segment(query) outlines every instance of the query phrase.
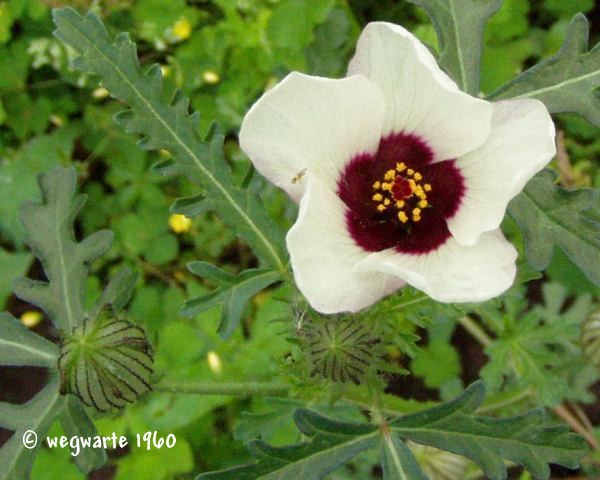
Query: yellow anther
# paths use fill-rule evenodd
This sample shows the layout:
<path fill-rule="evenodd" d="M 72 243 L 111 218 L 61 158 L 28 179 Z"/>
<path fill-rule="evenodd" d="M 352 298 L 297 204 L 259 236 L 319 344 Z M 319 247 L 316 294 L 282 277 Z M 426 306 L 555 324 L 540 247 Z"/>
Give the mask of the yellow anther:
<path fill-rule="evenodd" d="M 422 200 L 418 202 L 418 206 L 421 208 L 424 208 L 428 206 L 428 202 L 426 200 Z"/>
<path fill-rule="evenodd" d="M 384 178 L 384 179 L 390 181 L 395 179 L 395 176 L 396 174 L 394 170 L 389 170 L 385 173 Z"/>
<path fill-rule="evenodd" d="M 405 203 L 404 201 L 400 200 L 401 201 L 396 201 L 396 207 L 399 208 L 399 209 L 404 207 Z"/>
<path fill-rule="evenodd" d="M 425 184 L 423 187 L 426 192 L 428 192 L 432 190 L 432 188 L 430 184 Z"/>
<path fill-rule="evenodd" d="M 421 210 L 420 208 L 414 208 L 412 211 L 413 216 L 420 216 Z"/>
<path fill-rule="evenodd" d="M 400 222 L 405 223 L 408 221 L 408 218 L 405 212 L 401 211 L 397 213 L 399 214 L 397 215 Z"/>
<path fill-rule="evenodd" d="M 391 202 L 389 198 L 385 198 L 383 203 L 384 203 L 385 206 L 389 206 Z"/>
<path fill-rule="evenodd" d="M 402 162 L 396 164 L 396 169 L 398 172 L 402 172 L 403 171 L 407 168 L 405 164 Z"/>
<path fill-rule="evenodd" d="M 412 176 L 415 172 L 414 170 L 409 168 L 407 171 L 407 175 Z"/>
<path fill-rule="evenodd" d="M 383 200 L 383 195 L 379 193 L 377 193 L 373 195 L 372 199 L 375 201 L 379 202 Z"/>
<path fill-rule="evenodd" d="M 422 179 L 422 175 L 418 172 L 417 171 L 414 175 L 414 179 L 418 181 Z"/>
<path fill-rule="evenodd" d="M 385 191 L 391 191 L 392 185 L 391 183 L 387 183 L 383 182 L 381 186 L 381 189 Z"/>
<path fill-rule="evenodd" d="M 384 212 L 386 210 L 386 206 L 385 206 L 382 204 L 381 204 L 377 206 L 377 210 L 380 212 Z"/>
<path fill-rule="evenodd" d="M 416 182 L 412 179 L 409 179 L 408 181 L 410 186 L 412 190 L 413 193 L 417 188 Z"/>
<path fill-rule="evenodd" d="M 412 220 L 415 222 L 419 222 L 421 219 L 421 217 L 419 216 L 413 216 Z"/>
<path fill-rule="evenodd" d="M 375 189 L 376 190 L 381 188 L 381 182 L 379 181 L 375 181 L 373 185 L 373 189 Z"/>

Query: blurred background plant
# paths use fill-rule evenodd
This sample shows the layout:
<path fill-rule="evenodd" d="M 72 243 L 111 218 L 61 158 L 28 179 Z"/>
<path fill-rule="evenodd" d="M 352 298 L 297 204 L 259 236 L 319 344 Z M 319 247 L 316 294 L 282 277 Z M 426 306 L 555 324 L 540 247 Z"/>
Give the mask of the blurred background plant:
<path fill-rule="evenodd" d="M 24 231 L 18 220 L 18 206 L 25 200 L 41 198 L 35 176 L 57 165 L 74 165 L 88 200 L 79 218 L 77 235 L 84 236 L 104 227 L 113 230 L 116 240 L 107 255 L 95 263 L 87 284 L 88 298 L 96 298 L 106 279 L 124 264 L 140 273 L 129 311 L 130 320 L 144 326 L 156 341 L 155 371 L 169 371 L 171 379 L 202 381 L 270 380 L 277 375 L 303 375 L 289 366 L 297 354 L 286 340 L 292 328 L 293 307 L 279 300 L 286 293 L 276 288 L 256 296 L 244 312 L 242 324 L 226 342 L 217 335 L 219 307 L 188 318 L 178 313 L 185 300 L 210 292 L 209 285 L 187 271 L 185 263 L 196 260 L 210 261 L 232 275 L 257 264 L 251 250 L 231 233 L 213 213 L 203 213 L 190 220 L 168 210 L 175 199 L 198 193 L 186 181 L 157 175 L 150 167 L 169 155 L 144 151 L 112 121 L 112 115 L 123 108 L 96 81 L 68 67 L 74 53 L 52 36 L 51 7 L 68 6 L 98 12 L 112 32 L 131 31 L 143 66 L 160 63 L 168 90 L 182 89 L 200 115 L 203 136 L 216 118 L 226 134 L 225 153 L 238 180 L 242 181 L 250 165 L 237 146 L 236 132 L 247 109 L 263 92 L 292 69 L 323 76 L 342 77 L 362 25 L 375 19 L 403 24 L 436 49 L 436 34 L 423 11 L 406 2 L 373 0 L 135 0 L 0 0 L 0 304 L 29 328 L 53 339 L 56 335 L 45 315 L 10 294 L 10 279 L 27 274 L 36 279 L 43 274 L 24 244 Z M 580 326 L 594 310 L 600 291 L 557 249 L 544 278 L 515 287 L 497 303 L 460 311 L 449 308 L 428 321 L 427 303 L 409 291 L 407 303 L 414 302 L 389 328 L 402 326 L 404 334 L 382 348 L 390 363 L 412 368 L 413 376 L 387 373 L 389 402 L 396 401 L 400 412 L 416 408 L 412 401 L 448 400 L 481 373 L 500 403 L 505 385 L 523 396 L 505 399 L 504 413 L 514 413 L 524 406 L 572 403 L 573 414 L 593 438 L 595 431 L 586 421 L 600 422 L 599 375 L 579 348 Z M 109 465 L 89 476 L 95 479 L 172 479 L 238 464 L 250 459 L 243 442 L 258 435 L 278 446 L 299 440 L 290 414 L 297 404 L 291 399 L 183 395 L 158 392 L 119 414 L 96 420 L 100 433 L 130 435 L 151 430 L 178 436 L 176 448 L 149 451 L 130 448 L 110 453 Z M 600 27 L 600 8 L 591 0 L 506 0 L 486 30 L 481 88 L 484 94 L 495 90 L 525 68 L 558 51 L 573 13 L 588 12 L 594 44 Z M 600 130 L 576 115 L 555 115 L 559 131 L 557 159 L 552 163 L 565 187 L 600 186 Z M 0 400 L 22 403 L 42 387 L 42 369 L 0 368 Z M 477 478 L 477 470 L 461 459 L 420 446 L 415 453 L 433 479 Z M 84 479 L 65 451 L 41 449 L 31 476 L 35 479 Z M 296 212 L 281 192 L 264 182 L 259 186 L 270 213 L 285 229 L 292 223 Z M 377 457 L 366 453 L 328 478 L 361 480 L 381 477 Z M 595 479 L 594 462 L 600 460 L 597 450 L 588 457 L 581 474 Z M 316 387 L 303 394 L 311 403 L 329 399 Z M 361 416 L 359 410 L 337 405 L 336 416 L 346 408 L 348 421 Z M 504 226 L 517 244 L 522 240 L 509 219 Z M 485 327 L 483 334 L 474 328 L 468 317 L 474 315 Z M 530 478 L 515 468 L 513 478 Z M 0 428 L 0 443 L 10 435 Z M 527 318 L 526 326 L 514 327 L 521 318 Z M 413 348 L 414 359 L 401 354 Z M 49 434 L 61 434 L 58 423 Z"/>

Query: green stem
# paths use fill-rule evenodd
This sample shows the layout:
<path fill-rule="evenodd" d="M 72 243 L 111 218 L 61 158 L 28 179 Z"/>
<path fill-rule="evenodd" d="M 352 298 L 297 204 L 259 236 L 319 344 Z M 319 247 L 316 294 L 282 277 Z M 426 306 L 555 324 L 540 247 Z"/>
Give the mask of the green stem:
<path fill-rule="evenodd" d="M 153 390 L 159 392 L 165 392 L 185 394 L 212 395 L 246 396 L 255 395 L 285 396 L 291 388 L 289 384 L 266 382 L 243 382 L 221 383 L 201 383 L 170 381 L 166 380 L 159 383 L 153 386 Z"/>
<path fill-rule="evenodd" d="M 471 317 L 467 316 L 463 316 L 457 321 L 466 330 L 476 339 L 480 342 L 483 347 L 487 347 L 493 343 L 493 339 L 484 331 L 482 327 L 475 322 Z"/>

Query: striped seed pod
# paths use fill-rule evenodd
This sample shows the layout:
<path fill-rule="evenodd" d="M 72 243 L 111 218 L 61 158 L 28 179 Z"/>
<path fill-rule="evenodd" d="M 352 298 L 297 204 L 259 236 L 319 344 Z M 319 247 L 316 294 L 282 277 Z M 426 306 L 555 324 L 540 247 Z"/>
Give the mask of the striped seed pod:
<path fill-rule="evenodd" d="M 596 311 L 586 320 L 582 327 L 582 345 L 586 354 L 596 368 L 600 368 L 600 311 Z"/>
<path fill-rule="evenodd" d="M 352 382 L 357 385 L 362 383 L 368 369 L 379 364 L 381 357 L 381 352 L 377 347 L 380 342 L 363 322 L 359 323 L 347 317 L 340 316 L 305 320 L 306 325 L 301 334 L 310 363 L 312 377 L 318 376 L 342 383 Z"/>
<path fill-rule="evenodd" d="M 105 316 L 95 321 L 86 321 L 74 330 L 62 344 L 58 364 L 61 375 L 61 394 L 74 394 L 86 405 L 102 412 L 120 408 L 135 401 L 142 395 L 151 390 L 150 381 L 153 362 L 151 348 L 142 329 L 126 321 Z"/>

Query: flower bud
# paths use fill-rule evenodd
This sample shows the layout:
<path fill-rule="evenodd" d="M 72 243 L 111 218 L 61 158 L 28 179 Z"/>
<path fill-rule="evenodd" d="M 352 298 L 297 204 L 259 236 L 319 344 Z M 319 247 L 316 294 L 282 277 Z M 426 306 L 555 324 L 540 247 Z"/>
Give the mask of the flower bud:
<path fill-rule="evenodd" d="M 150 382 L 153 362 L 150 345 L 143 330 L 127 321 L 106 316 L 94 321 L 86 321 L 75 329 L 62 343 L 58 364 L 61 375 L 61 394 L 69 393 L 78 397 L 84 404 L 102 412 L 123 407 L 128 403 L 134 402 L 142 395 L 151 390 Z"/>

